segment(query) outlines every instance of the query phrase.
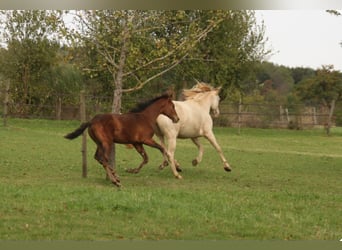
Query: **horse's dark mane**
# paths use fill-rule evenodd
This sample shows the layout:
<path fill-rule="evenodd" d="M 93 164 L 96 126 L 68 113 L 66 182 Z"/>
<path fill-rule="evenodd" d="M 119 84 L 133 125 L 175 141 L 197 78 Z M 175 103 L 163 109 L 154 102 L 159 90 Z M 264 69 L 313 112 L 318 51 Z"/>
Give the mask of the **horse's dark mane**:
<path fill-rule="evenodd" d="M 165 98 L 169 98 L 170 96 L 170 95 L 166 93 L 167 94 L 164 94 L 160 96 L 158 96 L 152 99 L 137 104 L 136 107 L 133 108 L 128 112 L 133 113 L 137 113 L 141 112 L 147 108 L 149 106 L 155 102 L 161 99 Z"/>

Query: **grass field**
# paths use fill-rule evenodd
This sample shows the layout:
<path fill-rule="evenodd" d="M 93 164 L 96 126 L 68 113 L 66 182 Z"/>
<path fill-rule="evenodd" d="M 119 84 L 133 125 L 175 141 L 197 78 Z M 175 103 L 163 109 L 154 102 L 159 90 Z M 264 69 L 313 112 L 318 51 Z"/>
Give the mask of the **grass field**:
<path fill-rule="evenodd" d="M 158 150 L 146 148 L 151 161 L 136 175 L 125 173 L 125 168 L 136 167 L 142 160 L 137 153 L 122 146 L 117 146 L 117 167 L 123 186 L 120 190 L 106 180 L 104 170 L 93 158 L 95 146 L 90 139 L 88 145 L 88 178 L 81 178 L 81 138 L 71 141 L 65 140 L 63 136 L 77 127 L 79 122 L 10 119 L 8 128 L 0 126 L 0 240 L 63 240 L 172 239 L 182 239 L 186 240 L 207 239 L 223 240 L 232 239 L 315 239 L 338 240 L 342 238 L 342 184 L 342 129 L 334 128 L 329 138 L 321 130 L 289 131 L 281 130 L 243 129 L 241 135 L 237 135 L 234 128 L 216 128 L 215 133 L 233 170 L 230 174 L 225 172 L 218 156 L 210 144 L 203 140 L 205 151 L 202 163 L 195 168 L 190 163 L 198 152 L 189 140 L 178 140 L 176 156 L 183 169 L 183 180 L 174 179 L 170 169 L 157 170 L 162 158 Z"/>

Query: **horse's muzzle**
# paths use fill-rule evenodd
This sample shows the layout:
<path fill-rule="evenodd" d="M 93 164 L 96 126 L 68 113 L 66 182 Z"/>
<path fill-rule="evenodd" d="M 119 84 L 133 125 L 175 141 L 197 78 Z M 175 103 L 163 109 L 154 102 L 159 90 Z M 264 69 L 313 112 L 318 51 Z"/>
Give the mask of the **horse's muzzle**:
<path fill-rule="evenodd" d="M 177 123 L 179 121 L 179 117 L 176 115 L 175 117 L 174 115 L 172 119 L 173 123 Z"/>
<path fill-rule="evenodd" d="M 213 110 L 212 111 L 212 115 L 215 119 L 216 118 L 218 117 L 220 113 L 219 110 L 215 110 L 217 109 Z"/>

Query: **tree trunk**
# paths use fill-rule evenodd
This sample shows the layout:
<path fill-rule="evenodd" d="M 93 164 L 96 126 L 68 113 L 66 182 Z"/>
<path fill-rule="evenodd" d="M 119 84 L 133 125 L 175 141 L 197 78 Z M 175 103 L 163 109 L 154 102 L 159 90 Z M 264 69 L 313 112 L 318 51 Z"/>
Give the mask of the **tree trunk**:
<path fill-rule="evenodd" d="M 120 57 L 119 66 L 118 73 L 117 71 L 115 82 L 115 87 L 113 95 L 112 113 L 116 114 L 120 114 L 121 113 L 122 95 L 122 85 L 123 70 L 125 62 L 126 56 L 126 51 L 125 44 L 124 42 Z M 115 142 L 113 145 L 110 159 L 110 163 L 111 169 L 115 170 L 116 166 L 115 157 L 116 159 L 116 155 Z M 108 175 L 107 178 L 108 180 Z"/>
<path fill-rule="evenodd" d="M 124 29 L 122 40 L 122 44 L 119 61 L 117 73 L 113 73 L 114 85 L 113 101 L 112 108 L 112 113 L 116 114 L 120 114 L 121 112 L 122 97 L 123 81 L 123 74 L 126 61 L 128 44 L 129 40 L 129 29 L 127 23 Z M 113 143 L 113 145 L 110 159 L 110 163 L 111 169 L 115 170 L 116 166 L 116 162 L 115 160 L 116 156 L 116 152 L 115 143 Z M 107 178 L 108 180 L 108 175 Z"/>
<path fill-rule="evenodd" d="M 121 103 L 123 84 L 123 77 L 124 69 L 126 61 L 128 44 L 129 30 L 126 23 L 126 26 L 123 32 L 122 43 L 121 52 L 120 50 L 120 55 L 117 72 L 112 74 L 113 75 L 114 85 L 113 103 L 112 106 L 112 113 L 120 113 L 121 109 Z"/>
<path fill-rule="evenodd" d="M 31 100 L 30 102 L 29 91 L 29 70 L 27 65 L 24 65 L 24 70 L 22 78 L 23 84 L 23 90 L 22 105 L 23 110 L 22 111 L 22 115 L 25 116 L 27 115 L 29 107 Z"/>
<path fill-rule="evenodd" d="M 332 123 L 332 117 L 334 112 L 336 100 L 333 99 L 330 104 L 330 108 L 328 118 L 328 120 L 326 124 L 326 131 L 327 135 L 330 135 L 330 131 Z"/>
<path fill-rule="evenodd" d="M 242 101 L 241 92 L 240 94 L 238 108 L 238 135 L 240 135 L 241 131 L 241 121 L 242 105 Z"/>
<path fill-rule="evenodd" d="M 113 97 L 112 112 L 114 114 L 120 114 L 121 112 L 121 108 L 122 100 L 121 102 L 122 96 L 122 81 L 119 85 L 117 82 L 116 86 L 121 85 L 121 86 L 116 88 L 113 93 Z"/>
<path fill-rule="evenodd" d="M 9 102 L 9 98 L 10 84 L 10 80 L 6 80 L 5 85 L 6 86 L 5 91 L 3 111 L 3 124 L 5 128 L 7 125 L 8 108 Z"/>

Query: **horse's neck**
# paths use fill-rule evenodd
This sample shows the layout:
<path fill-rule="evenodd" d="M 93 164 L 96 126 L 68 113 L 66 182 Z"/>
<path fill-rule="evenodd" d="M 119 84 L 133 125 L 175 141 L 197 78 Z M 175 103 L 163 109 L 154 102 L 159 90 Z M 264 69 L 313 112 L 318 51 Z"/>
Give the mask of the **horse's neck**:
<path fill-rule="evenodd" d="M 141 113 L 148 119 L 152 122 L 155 122 L 158 116 L 159 116 L 161 112 L 160 113 L 160 108 L 159 108 L 153 104 L 151 104 L 151 105 L 144 109 Z"/>

